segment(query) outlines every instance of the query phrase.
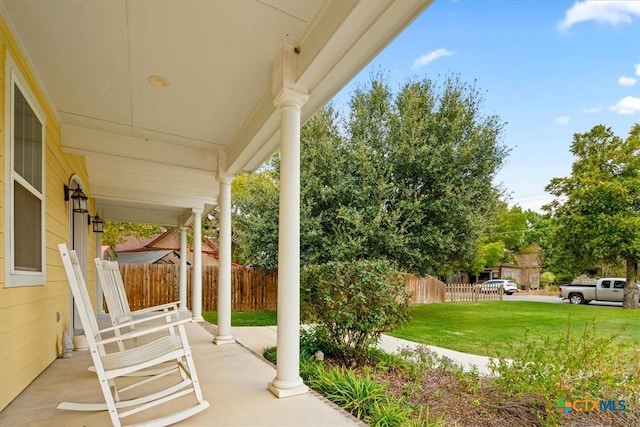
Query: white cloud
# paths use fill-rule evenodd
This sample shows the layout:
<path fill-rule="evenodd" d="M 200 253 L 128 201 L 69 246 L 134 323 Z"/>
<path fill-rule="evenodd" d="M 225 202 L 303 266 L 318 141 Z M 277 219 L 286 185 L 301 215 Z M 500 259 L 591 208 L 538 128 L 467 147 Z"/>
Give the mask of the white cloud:
<path fill-rule="evenodd" d="M 569 123 L 570 119 L 568 116 L 559 116 L 554 118 L 554 123 L 561 125 L 565 125 Z"/>
<path fill-rule="evenodd" d="M 608 109 L 622 115 L 632 115 L 636 113 L 640 112 L 640 97 L 627 96 L 619 101 Z"/>
<path fill-rule="evenodd" d="M 592 114 L 600 112 L 602 109 L 602 107 L 601 106 L 598 106 L 594 107 L 589 107 L 583 108 L 583 112 L 587 114 Z"/>
<path fill-rule="evenodd" d="M 565 16 L 563 20 L 559 22 L 558 27 L 562 30 L 566 30 L 575 24 L 587 21 L 594 21 L 613 25 L 624 24 L 630 24 L 634 18 L 640 16 L 640 2 L 627 0 L 608 0 L 604 1 L 594 0 L 577 1 L 572 7 L 565 12 Z"/>
<path fill-rule="evenodd" d="M 635 72 L 637 76 L 640 76 L 640 64 L 636 64 L 635 67 Z"/>
<path fill-rule="evenodd" d="M 637 80 L 637 79 L 632 77 L 620 76 L 618 80 L 618 83 L 623 86 L 633 86 L 636 84 Z"/>
<path fill-rule="evenodd" d="M 415 60 L 413 64 L 412 69 L 416 70 L 442 57 L 454 55 L 455 52 L 442 48 L 433 51 L 427 54 L 423 55 Z"/>

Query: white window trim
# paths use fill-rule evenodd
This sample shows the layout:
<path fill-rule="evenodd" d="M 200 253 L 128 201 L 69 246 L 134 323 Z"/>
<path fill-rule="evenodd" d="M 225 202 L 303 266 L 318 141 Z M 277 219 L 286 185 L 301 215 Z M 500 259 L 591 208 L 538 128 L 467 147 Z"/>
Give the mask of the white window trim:
<path fill-rule="evenodd" d="M 5 287 L 31 286 L 44 285 L 46 281 L 46 194 L 46 178 L 45 174 L 46 166 L 46 122 L 44 113 L 11 55 L 7 52 L 6 56 L 5 77 L 5 177 L 5 199 L 4 203 L 5 211 Z M 13 237 L 14 217 L 14 206 L 13 202 L 14 196 L 14 180 L 29 188 L 33 188 L 20 177 L 14 176 L 13 158 L 14 118 L 14 86 L 18 87 L 42 125 L 42 135 L 41 172 L 42 182 L 41 201 L 41 259 L 42 271 L 35 272 L 23 271 L 15 271 L 14 266 L 14 241 Z"/>

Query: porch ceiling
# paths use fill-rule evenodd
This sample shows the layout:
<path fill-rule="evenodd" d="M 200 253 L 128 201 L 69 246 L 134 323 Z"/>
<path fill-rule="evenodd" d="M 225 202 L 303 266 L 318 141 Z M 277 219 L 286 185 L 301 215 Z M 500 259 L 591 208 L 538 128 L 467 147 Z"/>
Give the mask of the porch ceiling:
<path fill-rule="evenodd" d="M 175 225 L 189 216 L 190 209 L 216 205 L 218 193 L 217 172 L 235 174 L 254 170 L 278 148 L 279 115 L 272 102 L 272 63 L 284 43 L 297 47 L 297 83 L 311 93 L 303 109 L 303 122 L 328 101 L 433 0 L 248 0 L 230 1 L 138 0 L 78 1 L 0 0 L 0 7 L 21 44 L 62 125 L 62 150 L 86 156 L 89 179 L 87 193 L 96 199 L 99 215 L 108 220 L 142 221 Z M 157 87 L 149 83 L 150 76 L 162 76 L 169 86 Z"/>

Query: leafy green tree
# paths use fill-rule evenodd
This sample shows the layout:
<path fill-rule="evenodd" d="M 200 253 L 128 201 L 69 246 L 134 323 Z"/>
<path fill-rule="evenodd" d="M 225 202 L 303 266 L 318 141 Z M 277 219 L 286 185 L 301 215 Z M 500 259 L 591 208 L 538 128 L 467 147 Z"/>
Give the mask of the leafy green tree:
<path fill-rule="evenodd" d="M 237 176 L 232 183 L 232 238 L 233 254 L 232 259 L 243 264 L 251 264 L 268 271 L 277 269 L 278 233 L 279 175 L 273 164 L 276 154 L 269 164 L 256 173 Z"/>
<path fill-rule="evenodd" d="M 509 208 L 508 204 L 504 202 L 500 202 L 497 207 L 495 222 L 491 228 L 486 239 L 490 242 L 504 242 L 504 248 L 512 252 L 518 252 L 520 248 L 524 246 L 524 237 L 529 225 L 527 220 L 529 213 L 523 212 L 521 207 L 516 205 Z"/>
<path fill-rule="evenodd" d="M 624 259 L 627 267 L 627 283 L 624 293 L 623 308 L 638 308 L 637 266 L 640 255 L 640 125 L 636 124 L 631 130 L 626 140 L 616 136 L 611 129 L 602 125 L 596 126 L 587 133 L 575 134 L 570 150 L 576 159 L 573 163 L 571 177 L 553 178 L 545 190 L 557 197 L 548 207 L 558 224 L 554 234 L 554 243 L 563 253 L 576 270 L 584 271 L 596 263 L 613 263 Z"/>
<path fill-rule="evenodd" d="M 343 120 L 330 106 L 317 114 L 302 128 L 302 255 L 304 265 L 344 260 L 386 258 L 394 260 L 403 269 L 419 274 L 447 272 L 451 267 L 467 264 L 474 258 L 477 240 L 492 219 L 499 194 L 492 182 L 508 151 L 499 141 L 503 125 L 496 116 L 482 116 L 483 97 L 477 88 L 460 82 L 457 77 L 449 77 L 441 86 L 429 80 L 406 83 L 395 96 L 382 77 L 374 77 L 369 85 L 357 89 L 351 98 L 349 116 Z"/>
<path fill-rule="evenodd" d="M 505 243 L 502 241 L 495 242 L 489 243 L 483 246 L 484 257 L 485 261 L 485 267 L 493 268 L 498 267 L 501 262 L 505 259 Z"/>
<path fill-rule="evenodd" d="M 157 225 L 147 224 L 133 223 L 114 221 L 105 221 L 103 230 L 102 243 L 113 248 L 118 244 L 123 242 L 127 236 L 133 236 L 137 237 L 150 238 L 166 231 L 168 229 Z"/>
<path fill-rule="evenodd" d="M 476 87 L 461 83 L 457 77 L 449 77 L 441 86 L 429 80 L 406 83 L 395 96 L 382 77 L 374 77 L 368 85 L 354 91 L 346 117 L 329 105 L 314 115 L 301 129 L 301 256 L 303 265 L 323 264 L 330 261 L 346 261 L 384 258 L 394 260 L 401 268 L 418 274 L 447 272 L 450 268 L 469 264 L 474 258 L 478 239 L 492 221 L 499 192 L 491 183 L 508 151 L 499 141 L 503 125 L 496 116 L 484 116 L 481 112 L 483 97 Z M 266 269 L 273 269 L 277 264 L 277 206 L 278 156 L 269 165 L 240 185 L 234 181 L 233 194 L 238 246 L 245 249 L 243 257 Z"/>

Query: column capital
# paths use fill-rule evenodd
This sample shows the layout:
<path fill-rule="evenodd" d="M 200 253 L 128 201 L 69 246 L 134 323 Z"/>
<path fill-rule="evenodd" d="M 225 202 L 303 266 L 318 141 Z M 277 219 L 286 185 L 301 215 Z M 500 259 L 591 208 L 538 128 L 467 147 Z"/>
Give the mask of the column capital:
<path fill-rule="evenodd" d="M 284 44 L 274 59 L 272 66 L 272 94 L 274 105 L 279 108 L 290 106 L 299 108 L 306 103 L 309 95 L 306 89 L 297 85 L 296 80 L 297 72 L 296 74 L 298 49 L 290 45 Z"/>
<path fill-rule="evenodd" d="M 219 174 L 217 177 L 218 180 L 220 184 L 231 184 L 235 176 L 223 174 Z"/>
<path fill-rule="evenodd" d="M 192 208 L 192 212 L 193 214 L 198 216 L 201 217 L 204 211 L 202 208 Z"/>
<path fill-rule="evenodd" d="M 295 87 L 288 87 L 284 88 L 275 96 L 273 101 L 275 106 L 279 108 L 290 106 L 294 106 L 300 108 L 308 101 L 309 95 L 307 91 L 303 89 Z"/>

